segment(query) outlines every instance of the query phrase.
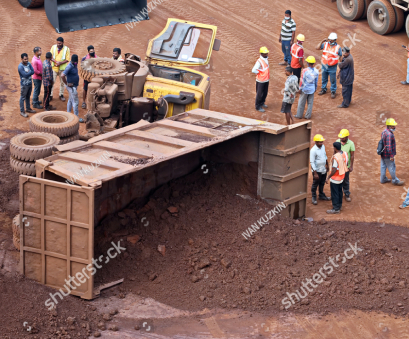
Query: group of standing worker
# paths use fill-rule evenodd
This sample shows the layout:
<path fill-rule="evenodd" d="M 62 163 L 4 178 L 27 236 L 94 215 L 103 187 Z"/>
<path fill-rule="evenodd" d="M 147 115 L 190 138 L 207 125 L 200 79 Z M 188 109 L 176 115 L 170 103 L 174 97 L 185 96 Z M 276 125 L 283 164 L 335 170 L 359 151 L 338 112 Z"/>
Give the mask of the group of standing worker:
<path fill-rule="evenodd" d="M 307 67 L 304 66 L 304 49 L 305 35 L 299 34 L 295 38 L 296 24 L 291 15 L 291 11 L 287 10 L 282 24 L 279 41 L 282 46 L 282 51 L 284 55 L 284 60 L 278 64 L 286 66 L 285 71 L 287 78 L 284 90 L 284 97 L 282 105 L 281 112 L 286 114 L 286 120 L 288 125 L 294 122 L 291 111 L 291 107 L 295 100 L 296 93 L 300 93 L 297 111 L 296 118 L 301 119 L 304 114 L 306 103 L 307 105 L 307 111 L 305 115 L 305 119 L 310 119 L 312 115 L 314 95 L 318 87 L 318 83 L 319 71 L 315 65 L 316 61 L 314 56 L 309 56 L 305 59 Z M 354 61 L 352 56 L 348 47 L 341 48 L 337 43 L 337 33 L 331 33 L 328 38 L 322 40 L 316 47 L 317 50 L 322 50 L 321 66 L 322 80 L 321 89 L 318 95 L 323 95 L 327 93 L 328 79 L 330 83 L 331 99 L 336 99 L 337 81 L 338 78 L 342 86 L 342 91 L 343 101 L 337 108 L 348 108 L 351 102 L 354 77 Z M 267 47 L 262 47 L 260 50 L 260 56 L 251 72 L 256 74 L 256 94 L 255 109 L 261 112 L 265 112 L 264 108 L 268 108 L 265 102 L 268 92 L 269 82 L 270 76 L 268 55 L 269 51 Z M 294 83 L 294 77 L 298 79 Z M 339 71 L 337 76 L 338 67 Z"/>
<path fill-rule="evenodd" d="M 65 103 L 64 92 L 66 88 L 69 95 L 67 106 L 67 111 L 79 116 L 78 107 L 79 101 L 77 89 L 79 85 L 78 64 L 79 59 L 77 54 L 70 55 L 70 49 L 65 45 L 63 37 L 58 37 L 56 44 L 52 46 L 50 52 L 46 52 L 46 59 L 41 63 L 42 48 L 36 46 L 33 51 L 34 55 L 30 64 L 27 53 L 21 54 L 21 62 L 18 67 L 21 88 L 20 103 L 20 114 L 24 117 L 28 117 L 27 113 L 37 113 L 31 107 L 30 103 L 33 84 L 34 82 L 34 91 L 32 101 L 33 108 L 49 111 L 56 108 L 49 104 L 53 99 L 53 89 L 58 77 L 60 81 L 59 92 L 59 99 Z M 91 58 L 96 58 L 95 48 L 91 45 L 87 47 L 88 53 L 81 61 Z M 119 48 L 114 48 L 112 59 L 124 62 Z M 84 80 L 84 87 L 82 108 L 86 109 L 86 95 L 88 86 L 88 82 Z M 41 105 L 39 98 L 41 89 L 41 85 L 43 85 L 43 100 Z M 83 122 L 82 118 L 79 122 Z"/>
<path fill-rule="evenodd" d="M 326 211 L 329 214 L 337 214 L 341 212 L 343 197 L 344 195 L 347 202 L 351 202 L 350 181 L 350 173 L 353 172 L 355 157 L 355 143 L 349 139 L 349 131 L 346 129 L 342 129 L 339 134 L 337 139 L 333 144 L 334 155 L 329 164 L 327 157 L 324 144 L 325 140 L 321 134 L 315 135 L 313 139 L 315 144 L 310 151 L 310 161 L 313 178 L 311 190 L 312 194 L 312 204 L 317 206 L 317 187 L 318 189 L 318 200 L 332 201 L 332 209 Z M 396 143 L 394 134 L 396 129 L 397 123 L 393 118 L 386 119 L 386 128 L 382 133 L 377 152 L 381 157 L 380 161 L 381 167 L 380 184 L 390 183 L 397 186 L 402 186 L 406 183 L 399 179 L 396 174 L 395 155 L 396 157 Z M 403 203 L 398 207 L 402 209 L 409 207 L 409 190 Z M 327 197 L 324 192 L 324 186 L 330 182 L 331 197 Z M 386 173 L 388 169 L 391 179 L 387 178 Z M 331 170 L 328 169 L 331 165 Z"/>
<path fill-rule="evenodd" d="M 343 196 L 347 202 L 352 202 L 350 188 L 350 174 L 353 170 L 355 155 L 355 145 L 349 138 L 349 131 L 343 128 L 338 135 L 338 139 L 333 144 L 333 150 L 334 154 L 329 163 L 326 153 L 324 143 L 325 140 L 322 135 L 318 134 L 314 136 L 315 145 L 310 149 L 310 161 L 313 178 L 312 189 L 311 187 L 312 197 L 312 203 L 317 206 L 317 187 L 319 192 L 318 200 L 332 201 L 332 209 L 327 210 L 327 214 L 337 214 L 341 212 Z M 324 192 L 324 186 L 330 182 L 331 197 L 327 197 Z"/>

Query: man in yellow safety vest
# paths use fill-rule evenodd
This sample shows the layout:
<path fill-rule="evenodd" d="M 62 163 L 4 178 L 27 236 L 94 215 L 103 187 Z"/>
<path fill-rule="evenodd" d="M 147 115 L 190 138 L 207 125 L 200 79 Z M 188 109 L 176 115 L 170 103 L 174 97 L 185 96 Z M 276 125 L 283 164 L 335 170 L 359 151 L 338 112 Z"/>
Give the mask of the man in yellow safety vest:
<path fill-rule="evenodd" d="M 50 52 L 52 53 L 52 57 L 51 62 L 52 60 L 53 77 L 54 81 L 53 82 L 53 87 L 51 90 L 50 102 L 52 100 L 54 87 L 57 76 L 59 77 L 60 81 L 59 97 L 61 101 L 66 101 L 63 95 L 65 87 L 64 83 L 61 78 L 62 73 L 67 66 L 70 60 L 70 49 L 64 45 L 64 39 L 61 37 L 57 37 L 57 44 L 52 46 Z"/>

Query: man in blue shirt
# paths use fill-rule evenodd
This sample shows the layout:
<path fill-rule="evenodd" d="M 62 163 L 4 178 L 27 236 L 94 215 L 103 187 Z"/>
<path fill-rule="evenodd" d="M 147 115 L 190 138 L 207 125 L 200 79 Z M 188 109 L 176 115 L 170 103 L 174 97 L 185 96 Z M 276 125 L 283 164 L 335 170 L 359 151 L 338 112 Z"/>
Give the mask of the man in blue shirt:
<path fill-rule="evenodd" d="M 319 73 L 314 67 L 315 61 L 316 61 L 313 56 L 309 56 L 306 60 L 309 66 L 308 68 L 304 69 L 301 76 L 300 87 L 300 97 L 299 97 L 297 113 L 295 117 L 299 119 L 303 117 L 306 102 L 308 102 L 308 106 L 306 114 L 304 119 L 310 119 L 312 114 L 314 95 L 317 89 Z"/>
<path fill-rule="evenodd" d="M 340 57 L 342 57 L 342 51 L 341 46 L 337 44 L 337 33 L 331 33 L 327 39 L 323 39 L 316 47 L 317 50 L 323 50 L 321 62 L 322 70 L 322 88 L 318 95 L 326 94 L 327 91 L 328 77 L 330 77 L 331 87 L 330 85 L 331 97 L 334 100 L 336 96 L 337 82 L 336 75 L 337 71 L 337 67 Z"/>
<path fill-rule="evenodd" d="M 36 111 L 32 110 L 30 106 L 30 99 L 32 91 L 32 75 L 34 74 L 34 70 L 32 66 L 29 62 L 27 53 L 23 53 L 21 56 L 21 62 L 18 67 L 18 70 L 21 82 L 20 81 L 21 89 L 21 94 L 19 103 L 20 105 L 20 115 L 26 118 L 29 116 L 26 113 L 36 113 Z M 26 112 L 24 109 L 24 100 L 26 103 Z"/>
<path fill-rule="evenodd" d="M 332 198 L 327 197 L 323 191 L 327 175 L 328 169 L 328 163 L 325 148 L 323 144 L 325 140 L 322 135 L 318 134 L 314 136 L 315 145 L 311 148 L 310 155 L 310 161 L 313 177 L 313 182 L 311 190 L 312 194 L 312 203 L 317 206 L 317 187 L 319 187 L 319 200 L 329 201 Z"/>
<path fill-rule="evenodd" d="M 69 94 L 69 99 L 67 103 L 67 112 L 69 112 L 73 109 L 75 116 L 79 116 L 78 106 L 79 102 L 77 88 L 79 84 L 79 78 L 77 64 L 78 66 L 78 55 L 72 54 L 71 61 L 66 68 L 62 73 L 61 78 L 66 87 Z M 84 121 L 81 117 L 78 121 L 82 122 Z"/>

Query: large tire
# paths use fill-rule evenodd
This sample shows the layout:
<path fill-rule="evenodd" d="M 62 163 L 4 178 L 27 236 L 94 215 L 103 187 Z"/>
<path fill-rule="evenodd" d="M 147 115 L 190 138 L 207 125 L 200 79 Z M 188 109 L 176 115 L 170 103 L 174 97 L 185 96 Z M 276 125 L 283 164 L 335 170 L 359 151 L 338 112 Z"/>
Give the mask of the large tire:
<path fill-rule="evenodd" d="M 365 0 L 364 3 L 365 1 L 364 11 L 361 17 L 361 19 L 366 19 L 367 17 L 367 12 L 369 5 L 372 1 L 373 0 Z"/>
<path fill-rule="evenodd" d="M 18 238 L 15 236 L 13 236 L 13 245 L 15 246 L 16 250 L 20 251 L 20 238 Z"/>
<path fill-rule="evenodd" d="M 60 139 L 55 135 L 49 133 L 35 132 L 30 132 L 28 133 L 24 133 L 14 136 L 10 141 L 10 153 L 14 158 L 26 161 L 34 161 L 38 159 L 42 159 L 51 155 L 54 146 L 60 144 Z"/>
<path fill-rule="evenodd" d="M 395 6 L 393 6 L 393 8 L 395 12 L 396 21 L 395 24 L 395 28 L 393 29 L 393 33 L 399 32 L 403 27 L 405 23 L 405 15 L 403 10 Z"/>
<path fill-rule="evenodd" d="M 97 77 L 103 76 L 107 76 L 121 73 L 126 72 L 126 66 L 118 60 L 114 60 L 109 58 L 91 58 L 81 62 L 81 65 L 79 69 L 79 75 L 85 80 L 91 82 L 92 78 Z"/>
<path fill-rule="evenodd" d="M 71 136 L 63 138 L 60 138 L 60 141 L 59 145 L 61 145 L 69 143 L 80 139 L 80 136 L 78 132 L 77 133 Z"/>
<path fill-rule="evenodd" d="M 19 2 L 23 7 L 27 8 L 31 8 L 40 7 L 44 4 L 44 0 L 19 0 Z"/>
<path fill-rule="evenodd" d="M 365 8 L 365 0 L 337 0 L 337 6 L 339 14 L 345 19 L 350 21 L 357 20 L 361 18 L 364 12 Z"/>
<path fill-rule="evenodd" d="M 18 214 L 13 218 L 12 222 L 12 226 L 13 236 L 20 238 L 20 223 L 19 214 Z"/>
<path fill-rule="evenodd" d="M 70 136 L 78 132 L 79 128 L 79 118 L 74 114 L 62 111 L 48 111 L 46 112 L 38 113 L 33 115 L 29 120 L 30 130 L 34 132 L 44 132 L 54 134 L 61 138 L 61 137 L 65 137 Z"/>
<path fill-rule="evenodd" d="M 376 33 L 381 35 L 385 35 L 390 33 L 394 30 L 396 21 L 396 17 L 395 12 L 391 3 L 387 0 L 375 0 L 370 3 L 368 8 L 367 17 L 368 22 L 371 29 Z"/>
<path fill-rule="evenodd" d="M 406 18 L 405 27 L 406 32 L 408 37 L 409 37 L 409 14 Z"/>
<path fill-rule="evenodd" d="M 10 156 L 10 164 L 13 170 L 18 173 L 21 174 L 25 175 L 34 176 L 36 175 L 35 162 L 28 162 L 17 159 L 12 156 Z"/>

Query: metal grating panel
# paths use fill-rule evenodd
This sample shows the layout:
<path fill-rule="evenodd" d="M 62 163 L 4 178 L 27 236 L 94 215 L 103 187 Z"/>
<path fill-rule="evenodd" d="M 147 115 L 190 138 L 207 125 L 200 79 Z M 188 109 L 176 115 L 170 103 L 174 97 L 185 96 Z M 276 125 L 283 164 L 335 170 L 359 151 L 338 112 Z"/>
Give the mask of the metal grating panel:
<path fill-rule="evenodd" d="M 21 239 L 20 258 L 22 274 L 43 284 L 57 289 L 61 289 L 66 293 L 67 280 L 71 277 L 76 277 L 75 283 L 70 284 L 76 288 L 70 288 L 71 294 L 79 296 L 85 299 L 93 299 L 93 278 L 91 271 L 93 254 L 94 230 L 94 190 L 88 188 L 61 183 L 48 180 L 20 175 L 20 219 Z M 86 266 L 91 264 L 87 271 Z"/>

